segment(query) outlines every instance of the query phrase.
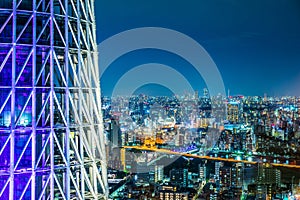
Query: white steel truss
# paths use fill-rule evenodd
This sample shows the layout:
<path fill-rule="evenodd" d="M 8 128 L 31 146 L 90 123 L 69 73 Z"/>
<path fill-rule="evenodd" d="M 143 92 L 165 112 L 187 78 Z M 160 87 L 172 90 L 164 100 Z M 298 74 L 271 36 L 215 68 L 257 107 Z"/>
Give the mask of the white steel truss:
<path fill-rule="evenodd" d="M 30 199 L 34 200 L 63 199 L 107 199 L 108 193 L 106 163 L 100 95 L 100 83 L 98 65 L 95 25 L 94 0 L 0 0 L 0 199 Z"/>

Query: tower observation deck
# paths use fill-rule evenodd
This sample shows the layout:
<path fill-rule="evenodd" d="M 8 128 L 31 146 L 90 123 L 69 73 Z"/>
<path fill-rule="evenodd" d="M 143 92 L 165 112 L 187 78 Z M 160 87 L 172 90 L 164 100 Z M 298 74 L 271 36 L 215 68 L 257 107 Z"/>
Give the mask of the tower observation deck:
<path fill-rule="evenodd" d="M 43 200 L 54 199 L 106 199 L 108 195 L 106 165 L 100 95 L 100 87 L 95 27 L 94 0 L 0 0 L 0 199 L 39 199 Z"/>

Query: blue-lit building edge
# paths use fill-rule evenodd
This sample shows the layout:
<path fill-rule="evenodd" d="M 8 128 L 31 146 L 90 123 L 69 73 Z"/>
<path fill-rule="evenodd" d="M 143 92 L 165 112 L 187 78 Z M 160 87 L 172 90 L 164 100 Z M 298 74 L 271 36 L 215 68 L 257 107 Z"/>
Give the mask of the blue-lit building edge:
<path fill-rule="evenodd" d="M 68 0 L 9 0 L 0 2 L 0 199 L 34 199 L 43 198 L 47 199 L 64 198 L 69 199 L 79 195 L 85 196 L 93 196 L 94 199 L 100 197 L 105 191 L 106 182 L 105 175 L 92 180 L 100 170 L 105 170 L 100 164 L 99 150 L 93 155 L 87 155 L 87 149 L 83 149 L 83 140 L 81 134 L 85 134 L 89 137 L 100 135 L 98 128 L 100 123 L 95 116 L 93 120 L 85 119 L 85 127 L 80 126 L 80 119 L 75 122 L 74 118 L 75 114 L 82 115 L 83 110 L 75 106 L 71 111 L 69 97 L 77 104 L 83 100 L 78 99 L 78 93 L 81 87 L 91 88 L 92 94 L 82 90 L 84 98 L 96 98 L 96 92 L 99 88 L 98 81 L 85 79 L 86 83 L 75 83 L 74 77 L 93 66 L 97 66 L 92 60 L 96 50 L 92 44 L 95 44 L 93 0 L 74 1 Z M 84 43 L 82 34 L 89 34 L 93 35 Z M 95 190 L 94 195 L 88 187 L 88 183 Z M 101 186 L 99 178 L 104 178 Z M 92 106 L 93 111 L 97 114 L 97 110 Z M 70 140 L 77 144 L 70 145 Z M 71 29 L 76 32 L 72 36 Z M 80 18 L 75 13 L 81 13 Z M 75 70 L 71 70 L 71 63 Z M 78 29 L 79 24 L 83 30 Z M 61 119 L 63 114 L 65 121 Z M 91 126 L 97 131 L 91 130 Z M 98 165 L 96 170 L 94 164 Z M 50 102 L 52 98 L 52 107 Z"/>
<path fill-rule="evenodd" d="M 0 106 L 2 107 L 2 111 L 0 114 L 0 147 L 1 151 L 0 158 L 0 189 L 4 188 L 5 184 L 10 176 L 10 160 L 11 154 L 10 150 L 11 146 L 10 142 L 7 142 L 11 134 L 11 119 L 13 118 L 18 121 L 13 129 L 14 133 L 15 146 L 14 147 L 14 166 L 16 166 L 14 176 L 14 198 L 19 199 L 31 176 L 32 172 L 32 142 L 30 142 L 26 145 L 32 132 L 32 99 L 29 99 L 32 88 L 29 87 L 32 86 L 32 57 L 28 60 L 24 69 L 23 64 L 27 61 L 30 48 L 16 45 L 16 74 L 20 74 L 21 70 L 23 70 L 22 74 L 16 84 L 15 93 L 16 97 L 15 106 L 15 116 L 11 117 L 11 98 L 7 99 L 11 92 L 12 78 L 12 55 L 10 55 L 8 59 L 4 58 L 8 55 L 9 45 L 6 47 L 2 47 L 0 54 L 0 61 L 7 60 L 1 71 L 0 76 L 0 83 L 2 87 L 8 87 L 6 88 L 1 88 L 0 99 Z M 37 170 L 35 181 L 36 183 L 36 195 L 38 195 L 42 189 L 42 183 L 49 175 L 50 166 L 45 166 L 39 165 L 41 170 Z M 36 130 L 36 141 L 35 148 L 38 153 L 41 149 L 43 144 L 42 140 L 49 134 L 49 130 Z M 41 91 L 44 89 L 41 89 L 36 92 L 40 94 L 36 95 L 37 105 L 42 101 L 42 95 L 49 91 Z M 31 184 L 29 184 L 23 196 L 24 199 L 30 199 L 31 195 Z M 9 186 L 7 186 L 0 199 L 9 199 Z M 39 126 L 43 129 L 49 127 L 49 124 L 44 124 Z M 0 37 L 0 43 L 7 42 L 2 38 Z M 37 106 L 37 110 L 41 110 L 41 106 Z M 23 152 L 22 159 L 18 159 Z M 23 109 L 23 115 L 20 114 Z M 16 167 L 17 162 L 19 163 Z"/>
<path fill-rule="evenodd" d="M 32 125 L 32 104 L 36 103 L 36 114 L 41 111 L 45 96 L 50 92 L 50 83 L 47 77 L 42 77 L 36 84 L 32 77 L 44 76 L 49 73 L 50 67 L 50 62 L 43 63 L 50 50 L 50 39 L 49 34 L 42 34 L 35 47 L 33 45 L 33 31 L 32 20 L 28 25 L 27 23 L 30 17 L 32 13 L 33 5 L 32 0 L 23 0 L 22 2 L 18 1 L 19 5 L 15 15 L 11 19 L 0 33 L 0 60 L 1 64 L 0 77 L 0 144 L 0 192 L 4 188 L 0 199 L 10 199 L 10 189 L 8 180 L 10 176 L 11 145 L 9 139 L 13 130 L 14 134 L 14 184 L 13 199 L 19 199 L 22 195 L 22 199 L 29 199 L 32 197 L 30 180 L 33 169 L 35 172 L 35 196 L 39 197 L 45 182 L 48 178 L 50 173 L 50 163 L 45 161 L 50 154 L 49 144 L 46 148 L 46 153 L 43 157 L 42 161 L 38 163 L 34 170 L 32 167 L 32 148 L 35 148 L 36 154 L 39 154 L 50 131 L 50 120 L 41 119 L 36 125 Z M 44 0 L 37 11 L 36 20 L 37 26 L 35 27 L 37 34 L 41 32 L 50 14 L 49 0 Z M 13 0 L 0 1 L 0 24 L 4 24 L 13 10 Z M 13 46 L 13 25 L 12 20 L 16 16 L 16 34 L 18 38 L 15 48 L 16 53 L 15 59 L 11 50 Z M 34 86 L 41 87 L 36 89 L 35 103 L 30 96 Z M 15 103 L 12 107 L 11 93 L 14 84 L 15 94 Z M 33 129 L 35 129 L 36 139 L 35 145 L 30 140 Z M 35 60 L 36 68 L 36 73 L 34 76 L 32 68 L 33 60 Z M 45 69 L 43 75 L 37 74 L 45 64 Z M 36 47 L 36 54 L 35 59 L 33 59 L 32 48 Z M 54 85 L 59 86 L 61 81 L 54 78 Z M 50 113 L 49 106 L 46 107 L 44 116 Z M 18 120 L 12 128 L 12 119 Z M 54 43 L 61 47 L 61 40 Z M 15 114 L 13 117 L 11 113 L 14 106 Z M 50 189 L 48 186 L 45 193 L 50 193 Z M 15 65 L 15 74 L 13 74 L 13 65 Z M 56 159 L 55 164 L 61 161 Z M 63 174 L 57 178 L 63 178 Z M 66 130 L 62 129 L 62 134 Z M 23 30 L 26 24 L 27 28 Z M 57 36 L 57 32 L 53 33 Z"/>
<path fill-rule="evenodd" d="M 29 139 L 34 128 L 36 136 L 36 142 L 34 147 L 37 155 L 41 152 L 45 141 L 50 132 L 50 120 L 45 119 L 50 112 L 50 106 L 46 105 L 43 116 L 41 116 L 35 127 L 32 123 L 32 104 L 36 103 L 36 113 L 40 113 L 46 97 L 50 90 L 46 84 L 49 83 L 38 82 L 36 86 L 44 87 L 36 90 L 35 103 L 30 96 L 32 91 L 32 58 L 27 59 L 31 48 L 16 45 L 17 54 L 16 59 L 16 76 L 22 71 L 22 75 L 18 79 L 16 83 L 15 92 L 16 99 L 15 104 L 15 116 L 11 117 L 11 111 L 12 107 L 11 102 L 11 97 L 12 73 L 12 55 L 7 59 L 4 57 L 8 55 L 7 48 L 2 48 L 0 55 L 0 60 L 7 60 L 0 74 L 0 82 L 1 86 L 0 103 L 2 110 L 0 114 L 0 150 L 3 150 L 0 154 L 0 189 L 4 188 L 10 175 L 10 163 L 11 155 L 9 138 L 13 129 L 14 133 L 14 164 L 15 168 L 14 175 L 14 199 L 19 199 L 21 195 L 26 199 L 30 199 L 32 195 L 31 192 L 31 184 L 27 185 L 32 173 L 32 143 Z M 50 164 L 45 157 L 36 167 L 35 182 L 35 196 L 39 196 L 42 189 L 43 183 L 49 176 L 50 168 Z M 42 67 L 43 55 L 47 55 L 48 47 L 39 50 L 36 57 L 37 67 Z M 66 131 L 58 116 L 58 110 L 54 110 L 54 124 L 57 124 L 60 129 L 62 137 Z M 9 186 L 8 185 L 0 197 L 4 199 L 9 198 Z M 43 157 L 51 156 L 49 144 L 46 148 L 46 153 Z M 58 94 L 60 101 L 64 98 L 64 94 Z M 12 128 L 12 119 L 18 122 Z M 59 80 L 54 79 L 54 84 L 59 85 Z M 55 164 L 59 164 L 60 158 L 54 160 Z M 0 38 L 0 43 L 4 42 Z M 20 160 L 19 159 L 22 153 L 23 154 Z M 63 172 L 62 176 L 57 178 L 63 178 Z M 27 190 L 23 189 L 27 186 Z M 23 65 L 27 62 L 26 66 Z"/>

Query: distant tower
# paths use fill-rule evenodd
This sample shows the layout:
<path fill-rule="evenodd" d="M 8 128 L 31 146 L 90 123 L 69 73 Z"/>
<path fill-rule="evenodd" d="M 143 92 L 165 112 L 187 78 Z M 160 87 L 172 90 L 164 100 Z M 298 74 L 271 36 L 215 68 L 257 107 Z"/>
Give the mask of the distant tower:
<path fill-rule="evenodd" d="M 199 99 L 199 93 L 197 89 L 195 92 L 195 98 L 194 96 L 195 100 L 197 100 Z"/>
<path fill-rule="evenodd" d="M 267 95 L 268 94 L 264 93 L 264 102 L 268 101 L 267 100 Z"/>
<path fill-rule="evenodd" d="M 209 93 L 207 88 L 204 88 L 203 91 L 203 95 L 206 99 L 207 98 L 209 97 Z"/>
<path fill-rule="evenodd" d="M 29 199 L 33 200 L 38 199 L 101 199 L 106 198 L 108 193 L 107 188 L 105 148 L 103 138 L 98 64 L 95 25 L 94 0 L 0 0 L 0 127 L 0 199 Z"/>

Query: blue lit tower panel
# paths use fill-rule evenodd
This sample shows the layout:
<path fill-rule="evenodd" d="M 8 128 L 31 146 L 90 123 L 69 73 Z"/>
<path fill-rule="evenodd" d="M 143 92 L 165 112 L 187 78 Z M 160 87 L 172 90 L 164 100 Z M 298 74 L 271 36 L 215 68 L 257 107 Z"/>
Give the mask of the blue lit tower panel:
<path fill-rule="evenodd" d="M 0 7 L 0 199 L 40 199 L 44 200 L 53 199 L 101 199 L 107 197 L 106 159 L 105 159 L 100 98 L 100 90 L 95 27 L 94 0 L 0 0 Z"/>

